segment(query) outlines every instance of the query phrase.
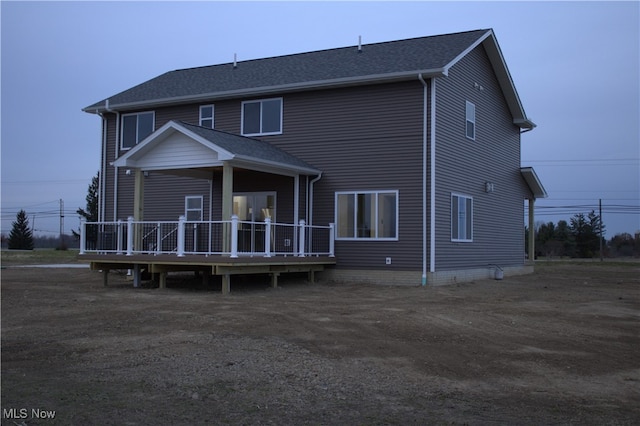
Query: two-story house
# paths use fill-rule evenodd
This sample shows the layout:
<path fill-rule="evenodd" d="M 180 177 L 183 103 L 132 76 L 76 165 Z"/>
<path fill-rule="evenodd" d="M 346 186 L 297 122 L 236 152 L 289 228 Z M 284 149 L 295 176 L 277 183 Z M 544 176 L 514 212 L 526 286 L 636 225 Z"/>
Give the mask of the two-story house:
<path fill-rule="evenodd" d="M 436 284 L 490 277 L 498 270 L 508 275 L 531 271 L 525 260 L 525 199 L 529 206 L 529 223 L 533 224 L 533 201 L 547 194 L 533 170 L 520 165 L 521 134 L 536 127 L 526 115 L 492 29 L 362 45 L 171 71 L 83 109 L 102 118 L 102 144 L 99 242 L 93 242 L 96 253 L 106 255 L 151 253 L 168 257 L 206 255 L 236 258 L 247 256 L 325 256 L 333 257 L 323 272 L 328 279 L 414 284 Z"/>

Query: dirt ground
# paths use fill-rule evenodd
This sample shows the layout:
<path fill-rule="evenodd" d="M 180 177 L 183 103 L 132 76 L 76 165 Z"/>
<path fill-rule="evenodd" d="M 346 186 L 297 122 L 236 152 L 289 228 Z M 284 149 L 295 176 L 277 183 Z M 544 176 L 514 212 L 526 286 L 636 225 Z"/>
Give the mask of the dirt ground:
<path fill-rule="evenodd" d="M 282 425 L 433 424 L 640 424 L 640 263 L 554 263 L 538 264 L 536 274 L 441 287 L 401 287 L 324 283 L 310 284 L 299 278 L 281 277 L 279 288 L 273 289 L 260 277 L 233 281 L 231 295 L 222 296 L 216 283 L 206 286 L 189 275 L 169 276 L 168 289 L 134 288 L 123 276 L 111 273 L 109 287 L 103 287 L 101 274 L 84 269 L 8 268 L 1 271 L 2 425 L 125 425 L 274 424 Z"/>

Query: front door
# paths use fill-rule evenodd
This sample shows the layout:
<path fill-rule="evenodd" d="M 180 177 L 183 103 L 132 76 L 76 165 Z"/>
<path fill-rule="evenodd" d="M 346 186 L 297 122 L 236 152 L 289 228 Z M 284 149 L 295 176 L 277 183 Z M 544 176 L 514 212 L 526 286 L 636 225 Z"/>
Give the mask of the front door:
<path fill-rule="evenodd" d="M 240 222 L 238 225 L 238 251 L 241 252 L 259 253 L 264 252 L 265 232 L 264 220 L 268 217 L 275 222 L 275 206 L 276 196 L 275 192 L 258 192 L 256 193 L 240 193 L 234 194 L 233 201 L 233 213 L 238 216 Z"/>

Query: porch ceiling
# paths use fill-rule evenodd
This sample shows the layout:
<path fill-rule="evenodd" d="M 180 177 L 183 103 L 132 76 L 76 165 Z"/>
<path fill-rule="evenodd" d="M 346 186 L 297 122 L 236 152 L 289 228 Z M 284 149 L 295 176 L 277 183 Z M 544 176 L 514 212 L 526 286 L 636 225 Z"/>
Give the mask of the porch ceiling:
<path fill-rule="evenodd" d="M 289 176 L 304 175 L 317 175 L 321 172 L 299 159 L 281 150 L 266 142 L 176 121 L 170 121 L 111 164 L 117 167 L 127 167 L 191 177 L 210 177 L 212 170 L 227 164 L 235 168 L 241 168 Z"/>

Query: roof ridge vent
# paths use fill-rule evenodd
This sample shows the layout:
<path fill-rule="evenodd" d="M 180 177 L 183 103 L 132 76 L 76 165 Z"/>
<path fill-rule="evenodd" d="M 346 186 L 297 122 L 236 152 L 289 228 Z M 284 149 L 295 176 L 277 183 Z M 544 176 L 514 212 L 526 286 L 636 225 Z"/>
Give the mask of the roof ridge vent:
<path fill-rule="evenodd" d="M 358 38 L 358 53 L 362 53 L 362 46 L 361 39 L 361 35 L 359 35 Z"/>

